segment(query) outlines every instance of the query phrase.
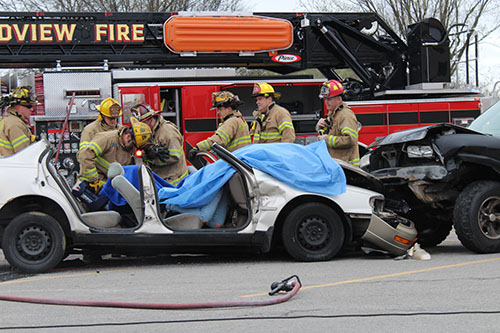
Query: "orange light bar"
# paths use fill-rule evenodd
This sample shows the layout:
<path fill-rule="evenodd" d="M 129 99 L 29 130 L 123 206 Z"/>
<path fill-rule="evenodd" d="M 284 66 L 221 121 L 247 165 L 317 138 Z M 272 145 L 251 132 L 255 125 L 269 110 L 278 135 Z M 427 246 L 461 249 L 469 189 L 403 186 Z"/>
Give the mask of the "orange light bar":
<path fill-rule="evenodd" d="M 414 243 L 417 239 L 418 238 L 416 238 L 412 240 L 408 240 L 406 239 L 396 235 L 395 237 L 394 235 L 394 240 L 403 244 L 407 244 L 406 245 L 410 244 L 410 245 Z"/>
<path fill-rule="evenodd" d="M 164 43 L 167 48 L 174 53 L 239 53 L 246 52 L 251 53 L 275 51 L 288 49 L 293 43 L 293 26 L 288 20 L 256 16 L 171 16 L 164 24 Z"/>

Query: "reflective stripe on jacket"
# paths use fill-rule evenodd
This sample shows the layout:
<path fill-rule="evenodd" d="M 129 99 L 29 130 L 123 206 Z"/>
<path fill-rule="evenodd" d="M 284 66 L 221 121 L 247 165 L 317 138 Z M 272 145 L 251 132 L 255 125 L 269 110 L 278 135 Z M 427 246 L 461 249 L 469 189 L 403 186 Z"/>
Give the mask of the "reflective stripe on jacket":
<path fill-rule="evenodd" d="M 358 122 L 354 113 L 347 104 L 343 103 L 333 112 L 328 112 L 327 119 L 330 124 L 329 130 L 324 137 L 327 144 L 330 155 L 334 158 L 340 159 L 350 163 L 356 166 L 360 165 L 358 142 Z"/>
<path fill-rule="evenodd" d="M 121 138 L 122 134 L 126 129 L 126 127 L 124 127 L 119 130 L 110 131 L 98 133 L 90 143 L 82 148 L 77 156 L 77 159 L 80 164 L 80 178 L 84 179 L 91 183 L 96 180 L 104 182 L 107 180 L 107 173 L 110 163 L 117 162 L 123 165 L 130 165 L 133 161 L 133 151 L 126 151 Z"/>
<path fill-rule="evenodd" d="M 80 140 L 79 149 L 81 149 L 89 144 L 97 133 L 115 130 L 119 129 L 119 125 L 117 124 L 114 126 L 110 126 L 103 121 L 97 119 L 85 126 L 81 134 Z"/>
<path fill-rule="evenodd" d="M 184 140 L 176 125 L 171 122 L 166 120 L 162 117 L 158 117 L 158 121 L 153 131 L 153 143 L 159 145 L 168 149 L 170 157 L 166 162 L 163 162 L 158 159 L 151 161 L 147 161 L 148 164 L 154 172 L 171 184 L 176 185 L 184 178 L 188 175 L 187 166 L 184 151 Z"/>
<path fill-rule="evenodd" d="M 295 141 L 295 132 L 290 113 L 284 108 L 274 103 L 272 103 L 266 112 L 262 112 L 254 111 L 254 117 L 260 120 L 255 120 L 252 125 L 251 134 L 253 137 L 253 143 L 289 142 L 292 143 Z"/>
<path fill-rule="evenodd" d="M 200 151 L 204 151 L 209 150 L 213 143 L 216 143 L 224 147 L 231 152 L 250 144 L 251 140 L 248 125 L 244 119 L 238 111 L 233 111 L 229 116 L 225 118 L 226 120 L 221 123 L 215 133 L 215 134 L 205 140 L 199 142 L 196 146 Z"/>
<path fill-rule="evenodd" d="M 27 120 L 12 107 L 10 107 L 7 111 L 6 115 L 0 121 L 0 156 L 10 156 L 29 146 L 34 140 L 31 129 Z"/>

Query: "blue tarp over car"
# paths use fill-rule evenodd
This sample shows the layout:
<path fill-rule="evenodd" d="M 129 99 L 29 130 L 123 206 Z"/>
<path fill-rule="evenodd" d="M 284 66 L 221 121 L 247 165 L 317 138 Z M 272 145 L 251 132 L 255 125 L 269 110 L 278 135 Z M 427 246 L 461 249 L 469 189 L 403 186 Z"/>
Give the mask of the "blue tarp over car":
<path fill-rule="evenodd" d="M 325 141 L 321 141 L 305 146 L 288 143 L 275 143 L 250 145 L 233 152 L 235 156 L 253 168 L 260 170 L 291 186 L 304 191 L 328 195 L 336 195 L 345 192 L 346 186 L 346 180 L 343 170 L 328 153 Z M 211 202 L 217 193 L 236 171 L 225 161 L 220 160 L 202 168 L 198 171 L 188 176 L 178 187 L 164 186 L 158 181 L 159 190 L 158 194 L 160 202 L 185 208 L 194 208 L 204 206 Z M 117 205 L 125 204 L 122 197 L 121 201 L 108 182 L 102 193 L 108 196 L 113 203 Z M 131 168 L 125 168 L 127 178 L 136 177 L 137 172 L 131 172 Z M 130 181 L 137 187 L 137 180 Z"/>

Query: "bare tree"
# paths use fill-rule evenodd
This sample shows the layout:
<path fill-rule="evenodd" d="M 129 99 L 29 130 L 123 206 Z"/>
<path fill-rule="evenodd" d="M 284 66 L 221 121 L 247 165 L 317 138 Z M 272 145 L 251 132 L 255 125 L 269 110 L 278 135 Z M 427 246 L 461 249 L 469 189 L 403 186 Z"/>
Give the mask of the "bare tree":
<path fill-rule="evenodd" d="M 14 0 L 0 0 L 0 9 L 8 11 L 51 11 L 74 12 L 90 12 L 97 11 L 120 12 L 157 12 L 198 11 L 240 11 L 246 9 L 241 0 L 207 0 L 203 1 L 191 0 L 147 0 L 143 1 L 139 0 L 49 0 L 42 2 L 38 0 L 26 0 L 21 2 Z"/>
<path fill-rule="evenodd" d="M 408 25 L 418 22 L 426 18 L 433 17 L 439 20 L 450 33 L 451 44 L 450 49 L 452 59 L 461 59 L 466 51 L 469 39 L 477 36 L 478 43 L 500 27 L 500 21 L 495 17 L 500 4 L 498 0 L 345 0 L 340 2 L 336 0 L 299 0 L 300 5 L 308 11 L 346 11 L 358 10 L 377 13 L 405 40 Z M 451 63 L 451 74 L 455 73 L 458 65 L 458 60 Z"/>

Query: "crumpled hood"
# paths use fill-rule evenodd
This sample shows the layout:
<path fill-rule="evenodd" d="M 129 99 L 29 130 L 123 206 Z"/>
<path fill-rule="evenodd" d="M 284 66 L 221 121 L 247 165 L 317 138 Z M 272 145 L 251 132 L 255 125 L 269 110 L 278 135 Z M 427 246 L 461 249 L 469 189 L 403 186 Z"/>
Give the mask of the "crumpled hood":
<path fill-rule="evenodd" d="M 475 134 L 484 136 L 485 134 L 459 126 L 446 123 L 441 123 L 443 124 L 439 124 L 405 130 L 399 131 L 388 135 L 388 136 L 378 139 L 374 142 L 368 146 L 369 148 L 406 142 L 422 140 L 430 133 L 442 133 L 452 131 L 456 133 L 471 134 Z"/>

